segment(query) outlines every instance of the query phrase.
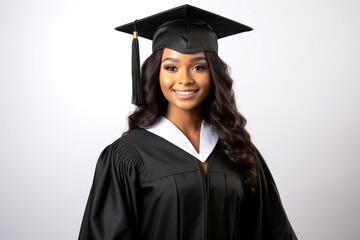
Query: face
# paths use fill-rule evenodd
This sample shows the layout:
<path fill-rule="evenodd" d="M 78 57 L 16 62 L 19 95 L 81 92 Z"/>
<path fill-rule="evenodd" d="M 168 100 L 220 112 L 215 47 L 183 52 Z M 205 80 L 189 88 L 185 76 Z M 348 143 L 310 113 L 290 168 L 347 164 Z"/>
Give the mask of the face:
<path fill-rule="evenodd" d="M 183 54 L 173 50 L 165 48 L 162 57 L 159 77 L 161 89 L 165 97 L 168 101 L 168 108 L 176 108 L 180 110 L 193 110 L 199 108 L 201 103 L 207 96 L 210 90 L 211 82 L 210 70 L 204 53 L 202 52 L 191 54 Z"/>

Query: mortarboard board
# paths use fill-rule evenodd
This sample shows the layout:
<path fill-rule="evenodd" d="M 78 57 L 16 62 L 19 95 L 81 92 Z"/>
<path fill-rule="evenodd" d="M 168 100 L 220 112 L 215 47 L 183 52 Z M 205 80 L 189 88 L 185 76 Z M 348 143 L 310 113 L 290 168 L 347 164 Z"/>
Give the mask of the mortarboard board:
<path fill-rule="evenodd" d="M 126 33 L 133 34 L 132 55 L 132 68 L 133 88 L 132 103 L 139 106 L 143 104 L 142 88 L 140 78 L 140 66 L 138 36 L 140 36 L 153 41 L 152 50 L 155 51 L 164 48 L 168 48 L 185 54 L 206 51 L 212 51 L 217 52 L 218 48 L 217 39 L 243 32 L 253 30 L 250 27 L 232 20 L 187 4 L 129 23 L 115 28 L 115 29 Z"/>

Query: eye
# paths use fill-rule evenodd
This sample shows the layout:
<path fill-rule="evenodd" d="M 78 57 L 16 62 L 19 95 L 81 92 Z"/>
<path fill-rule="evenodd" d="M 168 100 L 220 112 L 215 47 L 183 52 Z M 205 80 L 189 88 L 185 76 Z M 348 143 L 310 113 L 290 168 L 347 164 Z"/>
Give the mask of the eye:
<path fill-rule="evenodd" d="M 176 67 L 171 65 L 166 65 L 168 66 L 164 66 L 164 69 L 168 71 L 175 71 L 178 69 Z"/>
<path fill-rule="evenodd" d="M 201 65 L 197 65 L 193 67 L 193 70 L 198 71 L 204 70 L 205 68 L 205 66 Z"/>

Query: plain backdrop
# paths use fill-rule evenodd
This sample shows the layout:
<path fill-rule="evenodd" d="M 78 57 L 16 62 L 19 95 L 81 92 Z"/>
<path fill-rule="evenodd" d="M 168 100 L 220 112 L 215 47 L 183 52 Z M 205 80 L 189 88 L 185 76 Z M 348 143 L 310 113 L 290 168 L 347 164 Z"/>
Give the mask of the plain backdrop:
<path fill-rule="evenodd" d="M 19 239 L 54 240 L 77 239 L 82 218 L 92 181 L 96 162 L 101 151 L 127 130 L 127 116 L 135 108 L 131 104 L 131 74 L 130 61 L 132 36 L 115 31 L 115 27 L 185 3 L 181 1 L 64 0 L 1 0 L 0 7 L 0 239 L 9 240 Z M 186 2 L 254 27 L 253 31 L 219 40 L 219 55 L 231 66 L 238 109 L 248 120 L 247 129 L 272 171 L 288 216 L 299 239 L 321 240 L 360 239 L 360 163 L 360 82 L 360 1 L 353 0 L 255 0 L 219 1 L 200 0 Z M 140 38 L 140 52 L 142 63 L 151 52 L 151 42 Z"/>

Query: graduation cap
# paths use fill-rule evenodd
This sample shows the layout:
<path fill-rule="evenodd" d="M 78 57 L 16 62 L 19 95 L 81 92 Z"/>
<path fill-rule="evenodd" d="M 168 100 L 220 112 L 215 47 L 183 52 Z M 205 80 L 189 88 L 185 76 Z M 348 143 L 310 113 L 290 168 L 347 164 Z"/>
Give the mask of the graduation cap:
<path fill-rule="evenodd" d="M 212 51 L 217 52 L 218 48 L 217 39 L 243 32 L 252 30 L 252 28 L 238 22 L 187 4 L 129 23 L 115 28 L 115 29 L 122 32 L 128 33 L 133 35 L 132 52 L 132 70 L 133 88 L 132 103 L 139 106 L 144 103 L 140 77 L 140 65 L 138 35 L 152 41 L 152 48 L 153 52 L 160 49 L 167 48 L 186 54 L 195 53 L 205 51 Z"/>

